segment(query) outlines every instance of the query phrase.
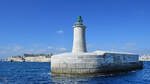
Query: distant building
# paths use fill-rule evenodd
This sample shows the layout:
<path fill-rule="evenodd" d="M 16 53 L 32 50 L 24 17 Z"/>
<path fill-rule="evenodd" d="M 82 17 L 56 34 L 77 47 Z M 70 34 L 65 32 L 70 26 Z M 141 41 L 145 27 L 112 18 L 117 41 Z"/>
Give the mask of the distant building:
<path fill-rule="evenodd" d="M 51 53 L 49 54 L 24 54 L 24 56 L 12 56 L 12 57 L 7 59 L 6 61 L 17 62 L 50 62 L 51 58 L 51 56 L 54 54 Z"/>
<path fill-rule="evenodd" d="M 43 56 L 47 58 L 49 58 L 54 54 L 51 53 L 49 54 L 24 54 L 24 57 L 36 57 Z"/>
<path fill-rule="evenodd" d="M 24 62 L 24 60 L 23 56 L 13 56 L 10 58 L 6 59 L 6 61 L 15 62 L 13 61 L 18 62 Z"/>
<path fill-rule="evenodd" d="M 51 56 L 54 54 L 50 53 L 52 54 L 24 54 L 24 58 L 26 62 L 50 62 L 51 60 Z"/>
<path fill-rule="evenodd" d="M 150 55 L 149 54 L 145 54 L 139 57 L 140 62 L 141 61 L 150 61 Z"/>

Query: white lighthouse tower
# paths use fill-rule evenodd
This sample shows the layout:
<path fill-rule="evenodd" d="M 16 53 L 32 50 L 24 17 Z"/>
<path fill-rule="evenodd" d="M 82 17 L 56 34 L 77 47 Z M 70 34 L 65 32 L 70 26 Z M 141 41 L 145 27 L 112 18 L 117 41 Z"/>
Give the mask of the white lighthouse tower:
<path fill-rule="evenodd" d="M 81 16 L 79 16 L 77 21 L 75 25 L 73 26 L 74 32 L 74 36 L 73 45 L 72 52 L 75 53 L 82 53 L 87 51 L 86 48 L 85 34 L 86 25 L 85 27 L 82 23 L 83 21 Z"/>
<path fill-rule="evenodd" d="M 74 36 L 73 43 L 72 52 L 68 52 L 54 55 L 51 57 L 51 73 L 64 74 L 81 74 L 102 73 L 106 73 L 115 71 L 121 71 L 138 69 L 142 68 L 142 61 L 141 63 L 138 59 L 139 55 L 130 53 L 121 52 L 117 52 L 101 51 L 87 52 L 86 48 L 85 33 L 86 25 L 85 27 L 82 23 L 83 21 L 81 17 L 82 16 L 79 16 L 77 21 L 75 25 L 73 26 L 74 32 Z"/>

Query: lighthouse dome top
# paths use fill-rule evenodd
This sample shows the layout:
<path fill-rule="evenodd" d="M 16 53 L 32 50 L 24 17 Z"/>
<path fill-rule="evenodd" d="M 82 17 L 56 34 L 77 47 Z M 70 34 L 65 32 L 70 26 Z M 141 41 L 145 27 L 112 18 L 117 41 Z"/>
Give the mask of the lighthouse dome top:
<path fill-rule="evenodd" d="M 84 26 L 83 24 L 83 20 L 81 16 L 78 16 L 78 18 L 76 22 L 73 27 L 74 28 L 78 28 L 78 27 L 82 28 L 86 28 L 85 24 Z"/>
<path fill-rule="evenodd" d="M 78 17 L 77 21 L 75 25 L 80 25 L 78 26 L 83 25 L 82 23 L 83 21 L 81 16 L 78 16 Z"/>

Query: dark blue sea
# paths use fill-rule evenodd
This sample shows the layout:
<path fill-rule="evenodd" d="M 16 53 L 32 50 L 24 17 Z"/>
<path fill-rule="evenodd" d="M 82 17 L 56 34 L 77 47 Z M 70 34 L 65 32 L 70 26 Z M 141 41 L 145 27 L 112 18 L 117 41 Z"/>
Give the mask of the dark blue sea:
<path fill-rule="evenodd" d="M 144 69 L 135 71 L 125 72 L 112 74 L 104 75 L 105 74 L 98 75 L 100 74 L 92 75 L 67 75 L 51 74 L 50 67 L 50 63 L 41 63 L 23 62 L 0 62 L 0 84 L 150 84 L 150 62 L 144 62 Z"/>

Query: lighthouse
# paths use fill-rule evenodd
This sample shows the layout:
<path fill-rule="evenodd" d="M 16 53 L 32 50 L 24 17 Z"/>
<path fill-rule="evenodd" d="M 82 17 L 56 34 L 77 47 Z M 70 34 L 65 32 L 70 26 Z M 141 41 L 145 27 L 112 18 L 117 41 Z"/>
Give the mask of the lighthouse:
<path fill-rule="evenodd" d="M 74 33 L 73 43 L 72 52 L 67 52 L 59 54 L 56 54 L 51 57 L 51 73 L 55 74 L 82 74 L 103 73 L 123 71 L 133 70 L 137 69 L 141 69 L 142 67 L 142 62 L 138 61 L 139 55 L 131 53 L 123 52 L 102 51 L 96 50 L 98 51 L 88 52 L 87 53 L 86 46 L 85 31 L 86 27 L 87 26 L 83 25 L 83 21 L 81 16 L 79 16 L 77 20 L 77 21 L 73 27 Z"/>
<path fill-rule="evenodd" d="M 86 27 L 87 26 L 83 25 L 83 21 L 81 16 L 79 16 L 76 23 L 73 27 L 74 33 L 73 45 L 72 52 L 75 53 L 83 53 L 87 51 L 86 48 L 85 34 L 85 31 Z"/>

